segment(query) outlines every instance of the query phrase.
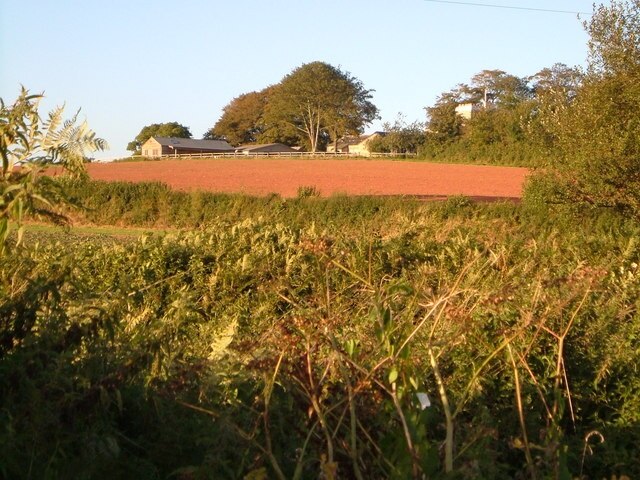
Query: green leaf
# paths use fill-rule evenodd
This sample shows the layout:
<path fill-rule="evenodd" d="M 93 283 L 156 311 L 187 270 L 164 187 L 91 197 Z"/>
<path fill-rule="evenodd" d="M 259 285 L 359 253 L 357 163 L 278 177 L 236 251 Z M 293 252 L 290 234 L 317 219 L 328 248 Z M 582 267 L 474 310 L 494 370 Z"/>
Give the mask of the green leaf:
<path fill-rule="evenodd" d="M 353 356 L 355 349 L 355 340 L 351 339 L 345 343 L 345 348 L 349 356 L 349 357 L 353 357 Z"/>
<path fill-rule="evenodd" d="M 409 381 L 413 387 L 413 388 L 417 390 L 419 388 L 417 380 L 412 376 L 410 376 L 409 379 Z"/>
<path fill-rule="evenodd" d="M 390 371 L 389 370 L 388 379 L 389 383 L 391 384 L 395 383 L 398 377 L 398 371 L 396 367 L 394 367 L 396 366 L 392 367 Z"/>

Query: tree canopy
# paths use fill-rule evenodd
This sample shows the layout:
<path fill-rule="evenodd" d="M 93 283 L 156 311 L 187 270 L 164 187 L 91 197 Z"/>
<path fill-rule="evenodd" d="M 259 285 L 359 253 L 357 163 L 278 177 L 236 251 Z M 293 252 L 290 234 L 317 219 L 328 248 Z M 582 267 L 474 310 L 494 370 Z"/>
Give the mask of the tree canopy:
<path fill-rule="evenodd" d="M 233 144 L 260 142 L 279 142 L 291 145 L 303 144 L 312 151 L 322 148 L 331 140 L 335 141 L 345 135 L 362 133 L 364 127 L 378 117 L 378 109 L 371 101 L 371 90 L 365 89 L 362 82 L 347 72 L 323 62 L 317 61 L 297 67 L 277 84 L 256 92 L 246 93 L 235 98 L 224 108 L 222 117 L 204 137 L 211 138 L 224 138 Z"/>
<path fill-rule="evenodd" d="M 204 134 L 204 139 L 223 139 L 235 146 L 243 144 L 260 143 L 281 143 L 292 146 L 304 144 L 304 138 L 299 131 L 286 123 L 267 124 L 265 120 L 265 111 L 270 98 L 276 86 L 269 86 L 262 90 L 243 94 L 235 98 L 223 108 L 223 114 L 213 127 Z"/>
<path fill-rule="evenodd" d="M 464 102 L 490 104 L 504 106 L 512 106 L 531 97 L 531 90 L 528 85 L 527 79 L 508 74 L 501 70 L 483 70 L 472 77 L 470 84 L 463 84 L 459 86 L 460 94 Z"/>
<path fill-rule="evenodd" d="M 243 94 L 233 99 L 223 110 L 223 114 L 213 127 L 205 134 L 204 138 L 213 139 L 225 138 L 230 144 L 235 146 L 250 143 L 256 143 L 261 135 L 265 130 L 264 121 L 263 122 L 264 110 L 272 87 L 268 87 L 260 91 L 256 91 Z"/>
<path fill-rule="evenodd" d="M 378 109 L 371 101 L 371 90 L 365 89 L 362 82 L 350 74 L 324 62 L 313 62 L 296 68 L 276 85 L 268 100 L 265 112 L 265 122 L 270 125 L 290 127 L 302 133 L 311 151 L 316 151 L 323 137 L 327 137 L 334 141 L 344 135 L 362 133 L 363 127 L 378 117 Z"/>
<path fill-rule="evenodd" d="M 456 108 L 460 97 L 455 93 L 446 92 L 439 96 L 434 106 L 426 107 L 427 117 L 427 129 L 432 140 L 438 143 L 445 143 L 457 138 L 462 134 L 462 118 L 456 112 Z"/>
<path fill-rule="evenodd" d="M 588 44 L 589 50 L 589 65 L 590 73 L 598 75 L 615 74 L 632 70 L 637 71 L 640 66 L 640 0 L 612 0 L 610 6 L 598 5 L 590 21 L 584 24 L 586 30 L 590 37 Z"/>
<path fill-rule="evenodd" d="M 167 123 L 160 123 L 148 125 L 142 128 L 139 134 L 127 146 L 127 150 L 135 152 L 139 152 L 142 145 L 152 136 L 186 138 L 192 138 L 192 135 L 188 127 L 182 125 L 177 122 L 169 122 Z"/>
<path fill-rule="evenodd" d="M 640 0 L 623 1 L 613 0 L 610 5 L 597 7 L 590 21 L 584 24 L 590 37 L 589 44 L 590 50 L 588 68 L 581 85 L 575 93 L 575 97 L 567 107 L 559 110 L 554 130 L 561 150 L 561 155 L 555 164 L 554 179 L 558 194 L 563 199 L 598 207 L 608 207 L 640 216 Z"/>
<path fill-rule="evenodd" d="M 526 77 L 517 77 L 501 70 L 483 70 L 472 77 L 468 83 L 462 83 L 440 95 L 433 106 L 427 107 L 427 138 L 420 150 L 424 156 L 451 160 L 510 163 L 519 165 L 542 166 L 559 155 L 559 140 L 558 127 L 561 117 L 575 100 L 578 91 L 582 88 L 584 77 L 580 70 L 559 63 Z M 471 104 L 472 109 L 458 110 L 462 104 Z"/>
<path fill-rule="evenodd" d="M 399 113 L 394 122 L 384 122 L 383 127 L 384 135 L 378 136 L 370 141 L 368 146 L 370 151 L 375 152 L 404 154 L 405 153 L 416 153 L 426 140 L 425 124 L 416 121 L 408 123 L 404 115 Z"/>
<path fill-rule="evenodd" d="M 427 137 L 421 150 L 427 156 L 442 156 L 450 158 L 460 156 L 472 160 L 508 156 L 515 157 L 520 149 L 531 150 L 530 137 L 525 139 L 534 110 L 534 93 L 528 78 L 521 78 L 507 73 L 501 70 L 483 70 L 472 77 L 469 83 L 461 83 L 451 90 L 440 95 L 434 105 L 426 108 L 427 114 Z M 462 104 L 471 104 L 473 108 L 464 117 L 457 109 Z"/>

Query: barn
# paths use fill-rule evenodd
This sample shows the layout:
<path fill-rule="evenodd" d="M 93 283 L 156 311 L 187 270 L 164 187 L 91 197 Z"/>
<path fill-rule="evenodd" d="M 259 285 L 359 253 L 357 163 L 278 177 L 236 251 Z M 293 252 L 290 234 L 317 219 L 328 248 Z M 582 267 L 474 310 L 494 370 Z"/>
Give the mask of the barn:
<path fill-rule="evenodd" d="M 221 153 L 234 152 L 234 148 L 223 140 L 209 140 L 191 139 L 171 137 L 151 137 L 142 145 L 141 150 L 143 156 L 148 157 L 173 156 L 182 155 L 208 153 Z"/>
<path fill-rule="evenodd" d="M 265 144 L 245 145 L 236 147 L 235 152 L 242 153 L 248 155 L 254 154 L 285 153 L 296 152 L 297 150 L 289 146 L 279 143 L 271 143 L 269 144 Z"/>

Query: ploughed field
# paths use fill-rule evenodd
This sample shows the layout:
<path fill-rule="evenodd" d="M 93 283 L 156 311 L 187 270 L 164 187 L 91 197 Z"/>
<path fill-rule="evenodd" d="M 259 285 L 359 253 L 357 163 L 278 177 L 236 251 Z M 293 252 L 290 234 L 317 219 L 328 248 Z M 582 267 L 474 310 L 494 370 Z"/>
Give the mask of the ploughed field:
<path fill-rule="evenodd" d="M 235 159 L 192 159 L 110 163 L 106 164 L 88 164 L 88 172 L 92 178 L 98 180 L 139 182 L 160 181 L 177 190 L 201 190 L 231 193 L 242 193 L 261 196 L 276 193 L 286 197 L 296 197 L 299 187 L 315 187 L 324 197 L 336 194 L 359 195 L 409 195 L 430 198 L 463 195 L 479 199 L 520 199 L 524 180 L 529 171 L 525 168 L 381 160 L 307 159 Z"/>

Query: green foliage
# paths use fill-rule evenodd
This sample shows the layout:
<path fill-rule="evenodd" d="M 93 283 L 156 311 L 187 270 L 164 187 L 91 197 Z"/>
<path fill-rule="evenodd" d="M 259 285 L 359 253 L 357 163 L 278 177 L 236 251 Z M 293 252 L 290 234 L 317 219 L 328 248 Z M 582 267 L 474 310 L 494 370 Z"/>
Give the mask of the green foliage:
<path fill-rule="evenodd" d="M 441 95 L 434 106 L 427 108 L 428 120 L 426 141 L 419 151 L 423 157 L 440 161 L 514 165 L 538 167 L 545 167 L 561 155 L 561 130 L 569 131 L 565 113 L 573 103 L 582 87 L 583 75 L 578 69 L 556 64 L 527 78 L 519 78 L 500 71 L 483 71 L 473 77 L 469 85 L 462 84 Z M 455 109 L 462 105 L 473 109 L 466 112 L 471 118 L 464 117 Z"/>
<path fill-rule="evenodd" d="M 640 66 L 640 19 L 638 15 L 640 4 L 639 0 L 613 0 L 610 5 L 597 5 L 593 17 L 584 25 L 590 38 L 588 44 L 590 52 L 589 67 L 592 73 L 607 74 L 616 74 L 627 71 L 636 71 Z"/>
<path fill-rule="evenodd" d="M 361 81 L 350 74 L 323 62 L 313 62 L 298 67 L 282 79 L 280 83 L 274 86 L 267 103 L 264 118 L 267 128 L 264 135 L 269 135 L 270 128 L 292 129 L 304 138 L 310 151 L 314 152 L 330 138 L 335 141 L 344 135 L 361 133 L 362 128 L 377 118 L 378 111 L 371 101 L 371 90 L 365 89 Z"/>
<path fill-rule="evenodd" d="M 373 152 L 392 153 L 416 153 L 426 141 L 425 125 L 419 122 L 408 123 L 400 113 L 393 124 L 386 122 L 383 125 L 384 135 L 379 136 L 369 141 L 368 146 L 369 150 Z"/>
<path fill-rule="evenodd" d="M 451 161 L 514 164 L 544 168 L 528 186 L 532 191 L 525 195 L 525 201 L 531 200 L 538 206 L 543 202 L 555 204 L 563 203 L 594 208 L 611 208 L 637 217 L 640 210 L 640 116 L 640 49 L 638 40 L 640 33 L 640 3 L 636 0 L 625 0 L 598 7 L 585 27 L 589 35 L 589 65 L 586 72 L 560 64 L 542 70 L 526 81 L 499 71 L 484 71 L 473 77 L 470 85 L 463 84 L 442 95 L 435 106 L 427 109 L 430 117 L 427 140 L 419 152 L 426 158 Z M 455 111 L 456 105 L 470 101 L 476 107 L 470 118 L 463 120 Z M 545 189 L 548 197 L 541 195 Z"/>
<path fill-rule="evenodd" d="M 0 155 L 2 159 L 2 166 L 0 172 L 0 257 L 7 247 L 11 224 L 15 223 L 18 227 L 17 243 L 21 241 L 23 217 L 28 214 L 45 217 L 59 222 L 65 219 L 56 209 L 56 205 L 64 201 L 64 193 L 56 182 L 43 174 L 45 166 L 58 165 L 65 171 L 76 177 L 83 175 L 86 153 L 106 148 L 106 141 L 96 137 L 94 132 L 90 130 L 86 122 L 76 125 L 78 113 L 68 120 L 63 120 L 63 107 L 59 107 L 50 112 L 47 119 L 43 121 L 39 116 L 38 107 L 42 95 L 31 95 L 23 88 L 15 102 L 9 106 L 0 98 Z"/>
<path fill-rule="evenodd" d="M 127 146 L 127 150 L 139 153 L 142 145 L 152 136 L 163 137 L 192 138 L 192 135 L 188 127 L 182 125 L 177 122 L 169 122 L 167 123 L 151 124 L 142 128 L 140 132 L 133 141 L 129 142 Z"/>
<path fill-rule="evenodd" d="M 59 235 L 60 244 L 45 239 L 0 260 L 0 425 L 0 469 L 3 477 L 95 478 L 156 478 L 179 474 L 199 478 L 422 478 L 557 478 L 561 472 L 597 478 L 640 475 L 637 461 L 640 349 L 640 272 L 639 226 L 611 213 L 571 217 L 552 211 L 539 216 L 514 204 L 477 205 L 462 196 L 440 203 L 341 197 L 308 201 L 171 192 L 160 184 L 135 185 L 66 181 L 69 196 L 96 202 L 85 214 L 101 220 L 153 225 L 200 225 L 200 230 L 122 242 Z M 599 444 L 594 430 L 606 440 Z"/>
<path fill-rule="evenodd" d="M 420 207 L 420 203 L 406 198 L 388 199 L 369 197 L 352 198 L 345 196 L 335 196 L 319 202 L 299 202 L 295 199 L 288 200 L 274 194 L 263 199 L 242 195 L 231 195 L 208 192 L 177 192 L 160 183 L 103 182 L 84 179 L 62 180 L 62 188 L 73 203 L 85 208 L 65 212 L 80 223 L 161 228 L 199 228 L 217 221 L 234 222 L 247 217 L 263 218 L 267 221 L 284 223 L 296 228 L 309 222 L 315 222 L 319 226 L 330 228 L 343 228 L 346 224 L 358 229 L 363 224 L 383 226 L 394 222 L 397 210 L 401 205 L 404 212 L 410 212 Z M 315 196 L 320 192 L 313 186 L 301 186 L 300 190 L 303 194 Z"/>
<path fill-rule="evenodd" d="M 438 99 L 435 105 L 426 109 L 428 118 L 427 128 L 429 135 L 432 144 L 444 145 L 458 138 L 462 133 L 463 120 L 456 112 L 457 100 L 452 97 L 452 95 L 442 94 Z"/>
<path fill-rule="evenodd" d="M 553 178 L 557 180 L 559 190 L 565 202 L 600 207 L 613 208 L 635 216 L 640 214 L 640 116 L 640 51 L 637 38 L 640 34 L 639 3 L 625 1 L 598 8 L 586 27 L 590 37 L 590 63 L 581 88 L 576 92 L 574 100 L 559 115 L 555 131 L 562 155 L 554 164 Z"/>
<path fill-rule="evenodd" d="M 319 197 L 321 193 L 319 189 L 317 187 L 313 186 L 299 186 L 297 192 L 297 198 L 302 199 L 302 198 L 315 197 Z"/>
<path fill-rule="evenodd" d="M 484 70 L 473 76 L 469 85 L 461 84 L 455 90 L 459 98 L 461 103 L 481 103 L 486 107 L 490 105 L 503 108 L 508 108 L 519 104 L 531 98 L 531 89 L 528 84 L 528 80 L 511 75 L 501 70 Z"/>
<path fill-rule="evenodd" d="M 205 134 L 205 138 L 223 138 L 235 145 L 247 143 L 282 143 L 288 145 L 304 145 L 312 151 L 323 149 L 330 140 L 336 141 L 344 135 L 361 133 L 363 127 L 377 118 L 378 111 L 371 101 L 371 90 L 366 90 L 361 81 L 350 74 L 323 62 L 313 62 L 296 68 L 279 82 L 260 91 L 243 94 L 233 99 L 224 109 L 223 114 L 213 127 Z"/>
<path fill-rule="evenodd" d="M 265 129 L 263 118 L 265 109 L 268 99 L 273 87 L 268 87 L 262 91 L 243 94 L 233 99 L 229 104 L 224 107 L 222 116 L 216 123 L 213 128 L 208 131 L 204 138 L 223 138 L 228 141 L 231 145 L 237 146 L 243 144 L 256 143 Z"/>
<path fill-rule="evenodd" d="M 459 161 L 524 165 L 541 165 L 552 149 L 552 145 L 543 143 L 549 136 L 544 136 L 541 102 L 543 89 L 534 89 L 541 81 L 530 87 L 529 80 L 516 77 L 499 70 L 491 71 L 485 70 L 474 76 L 469 85 L 461 84 L 449 92 L 443 93 L 433 107 L 427 108 L 428 117 L 427 136 L 419 151 L 425 158 Z M 456 109 L 462 105 L 473 109 L 467 113 L 471 118 L 465 118 Z"/>

